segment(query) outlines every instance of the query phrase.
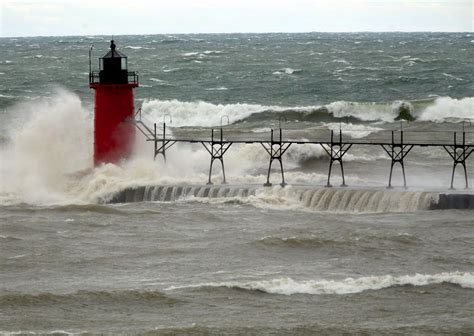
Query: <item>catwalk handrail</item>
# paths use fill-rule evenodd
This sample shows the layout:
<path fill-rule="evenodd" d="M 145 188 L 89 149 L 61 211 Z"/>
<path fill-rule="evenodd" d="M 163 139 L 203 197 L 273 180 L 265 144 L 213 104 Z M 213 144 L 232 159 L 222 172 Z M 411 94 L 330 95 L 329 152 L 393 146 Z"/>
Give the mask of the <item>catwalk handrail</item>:
<path fill-rule="evenodd" d="M 446 131 L 407 131 L 385 130 L 374 132 L 377 133 L 375 137 L 370 135 L 358 138 L 349 136 L 345 132 L 355 133 L 359 131 L 346 130 L 336 131 L 332 131 L 337 137 L 337 141 L 347 144 L 360 145 L 386 145 L 401 141 L 405 144 L 424 147 L 429 146 L 437 147 L 442 146 L 459 145 L 474 146 L 474 132 Z M 323 131 L 318 133 L 327 133 L 317 137 L 289 136 L 284 134 L 289 131 L 282 130 L 282 139 L 271 138 L 271 130 L 266 134 L 244 133 L 236 132 L 235 129 L 226 129 L 222 129 L 224 135 L 220 141 L 227 143 L 231 142 L 244 144 L 274 142 L 301 144 L 327 144 L 331 143 L 331 130 Z M 157 138 L 149 141 L 154 141 L 171 140 L 177 142 L 192 143 L 196 143 L 213 141 L 211 135 L 202 134 L 206 131 L 211 133 L 213 129 L 220 129 L 218 128 L 211 128 L 192 132 L 180 131 L 175 135 L 172 128 L 165 140 L 157 134 Z M 425 136 L 436 133 L 439 139 L 435 139 Z M 439 137 L 440 134 L 445 134 L 445 137 Z M 341 137 L 339 140 L 339 132 L 341 132 Z M 403 140 L 399 136 L 403 134 Z"/>

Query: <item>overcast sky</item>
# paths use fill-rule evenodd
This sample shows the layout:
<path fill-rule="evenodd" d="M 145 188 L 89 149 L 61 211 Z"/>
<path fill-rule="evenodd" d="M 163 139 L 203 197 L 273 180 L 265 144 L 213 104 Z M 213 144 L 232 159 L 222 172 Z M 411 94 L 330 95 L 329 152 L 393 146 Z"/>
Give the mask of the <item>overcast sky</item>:
<path fill-rule="evenodd" d="M 266 32 L 301 32 L 318 31 L 341 32 L 364 31 L 474 31 L 474 0 L 320 0 L 127 0 L 53 0 L 47 1 L 27 0 L 0 0 L 0 36 L 75 35 L 110 35 L 133 34 L 184 33 Z"/>

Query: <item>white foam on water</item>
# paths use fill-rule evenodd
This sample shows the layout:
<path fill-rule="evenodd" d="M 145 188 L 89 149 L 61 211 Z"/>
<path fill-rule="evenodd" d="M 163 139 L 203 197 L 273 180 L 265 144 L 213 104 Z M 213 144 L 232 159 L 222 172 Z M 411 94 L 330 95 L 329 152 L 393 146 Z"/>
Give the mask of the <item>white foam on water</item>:
<path fill-rule="evenodd" d="M 223 87 L 217 87 L 204 89 L 207 91 L 227 91 L 228 89 L 229 88 L 225 87 L 221 86 Z"/>
<path fill-rule="evenodd" d="M 233 187 L 229 189 L 224 186 L 218 187 L 226 190 L 224 192 L 218 192 L 214 195 L 204 195 L 207 186 L 200 187 L 193 201 L 215 204 L 228 202 L 230 198 L 243 204 L 247 204 L 257 208 L 277 210 L 300 210 L 320 212 L 343 213 L 375 213 L 398 212 L 403 213 L 429 209 L 430 205 L 438 200 L 436 194 L 425 192 L 419 192 L 391 191 L 371 189 L 326 188 L 322 187 L 305 189 L 288 186 L 284 188 L 276 186 L 263 188 L 258 186 L 245 188 L 246 192 L 244 197 Z M 313 174 L 313 181 L 318 180 L 322 185 L 327 176 Z"/>
<path fill-rule="evenodd" d="M 447 119 L 474 119 L 474 97 L 468 97 L 460 99 L 457 99 L 449 97 L 440 97 L 435 100 L 434 104 L 427 107 L 422 111 L 418 119 L 424 121 L 444 122 Z"/>
<path fill-rule="evenodd" d="M 316 111 L 322 111 L 326 110 L 336 118 L 353 117 L 363 121 L 372 121 L 393 122 L 399 115 L 401 108 L 407 108 L 411 114 L 417 114 L 422 121 L 443 121 L 448 118 L 472 118 L 473 114 L 474 98 L 470 97 L 461 99 L 456 99 L 448 97 L 440 97 L 422 111 L 416 111 L 411 103 L 406 101 L 396 101 L 389 103 L 336 101 L 326 105 L 316 106 L 298 106 L 294 107 L 280 106 L 269 106 L 254 104 L 214 104 L 202 101 L 192 102 L 184 102 L 176 100 L 153 100 L 145 101 L 142 106 L 143 114 L 153 122 L 161 122 L 163 115 L 171 115 L 173 119 L 173 126 L 219 126 L 223 117 L 229 117 L 229 122 L 233 123 L 244 120 L 254 114 L 271 111 L 277 113 L 288 111 L 293 111 L 310 114 Z M 372 133 L 378 131 L 377 127 L 361 125 L 350 125 L 354 129 L 353 136 L 366 132 Z M 158 79 L 151 79 L 163 84 L 164 82 Z M 329 125 L 338 123 L 327 123 Z M 219 88 L 210 88 L 214 90 Z"/>
<path fill-rule="evenodd" d="M 217 283 L 213 282 L 184 286 L 175 286 L 167 288 L 168 291 L 191 288 L 216 287 L 238 288 L 247 290 L 260 291 L 272 294 L 289 295 L 301 294 L 320 295 L 326 295 L 335 294 L 342 295 L 359 293 L 371 290 L 380 290 L 393 287 L 404 286 L 426 286 L 446 283 L 455 284 L 468 289 L 474 289 L 474 273 L 466 272 L 446 272 L 431 275 L 427 274 L 404 275 L 398 276 L 391 275 L 369 276 L 358 278 L 347 278 L 343 280 L 320 280 L 298 281 L 288 277 L 266 280 L 246 282 L 225 282 Z"/>
<path fill-rule="evenodd" d="M 258 113 L 267 110 L 284 110 L 285 108 L 274 106 L 269 106 L 246 104 L 214 104 L 201 101 L 195 102 L 183 102 L 176 100 L 151 100 L 143 102 L 142 109 L 143 113 L 151 120 L 155 122 L 161 121 L 164 115 L 171 115 L 173 119 L 173 126 L 216 126 L 220 125 L 222 118 L 226 116 L 229 118 L 229 122 L 232 123 L 245 119 L 254 113 Z"/>
<path fill-rule="evenodd" d="M 321 123 L 330 130 L 337 131 L 341 129 L 344 135 L 348 135 L 355 139 L 362 138 L 374 133 L 384 130 L 383 128 L 375 127 L 367 125 L 347 123 Z"/>
<path fill-rule="evenodd" d="M 371 103 L 361 103 L 342 101 L 336 101 L 325 106 L 331 114 L 338 118 L 349 117 L 355 117 L 364 121 L 373 121 L 380 120 L 386 122 L 391 122 L 398 116 L 397 105 L 398 107 L 398 102 L 391 105 L 387 104 Z"/>
<path fill-rule="evenodd" d="M 273 72 L 274 75 L 281 75 L 285 74 L 288 75 L 292 75 L 296 73 L 299 73 L 303 70 L 299 69 L 288 68 L 284 68 L 277 71 Z"/>

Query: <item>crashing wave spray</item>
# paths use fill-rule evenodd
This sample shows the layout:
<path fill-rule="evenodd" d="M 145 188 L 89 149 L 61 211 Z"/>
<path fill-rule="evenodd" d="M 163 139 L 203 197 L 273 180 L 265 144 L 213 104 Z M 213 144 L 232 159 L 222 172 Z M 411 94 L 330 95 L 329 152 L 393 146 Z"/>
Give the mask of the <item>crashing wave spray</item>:
<path fill-rule="evenodd" d="M 92 126 L 88 113 L 82 106 L 78 97 L 63 90 L 57 90 L 56 95 L 52 98 L 15 107 L 30 115 L 30 119 L 20 129 L 13 132 L 10 137 L 10 141 L 0 149 L 0 160 L 2 164 L 0 168 L 0 202 L 17 201 L 38 204 L 36 203 L 60 202 L 64 201 L 64 191 L 68 189 L 70 180 L 69 174 L 86 169 L 91 166 L 92 135 Z"/>

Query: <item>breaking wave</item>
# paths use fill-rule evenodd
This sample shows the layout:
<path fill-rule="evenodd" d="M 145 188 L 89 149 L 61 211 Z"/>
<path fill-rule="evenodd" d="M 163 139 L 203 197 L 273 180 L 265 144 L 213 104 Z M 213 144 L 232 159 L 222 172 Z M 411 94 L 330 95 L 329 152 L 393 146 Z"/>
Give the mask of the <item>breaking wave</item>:
<path fill-rule="evenodd" d="M 449 120 L 456 121 L 461 121 L 464 119 L 474 119 L 474 97 L 465 98 L 461 99 L 456 99 L 448 97 L 441 97 L 436 99 L 433 104 L 427 107 L 420 115 L 418 119 L 423 121 L 427 121 L 442 122 Z"/>
<path fill-rule="evenodd" d="M 410 102 L 404 101 L 399 101 L 387 103 L 370 103 L 339 101 L 325 105 L 288 107 L 282 106 L 269 106 L 254 104 L 214 104 L 202 101 L 192 102 L 184 102 L 176 100 L 148 100 L 143 103 L 142 108 L 145 115 L 152 121 L 161 122 L 164 115 L 171 115 L 173 119 L 173 126 L 216 126 L 220 125 L 222 118 L 228 116 L 230 123 L 236 123 L 244 121 L 253 122 L 275 120 L 275 113 L 282 114 L 290 121 L 331 122 L 338 121 L 342 118 L 347 119 L 352 122 L 363 122 L 372 121 L 393 122 L 399 117 L 400 113 L 407 109 L 416 118 L 422 121 L 430 121 L 439 122 L 452 119 L 462 120 L 466 118 L 471 118 L 474 114 L 474 98 L 470 97 L 461 99 L 456 99 L 448 97 L 439 97 L 434 99 L 414 101 Z"/>
<path fill-rule="evenodd" d="M 167 289 L 168 291 L 180 289 L 207 288 L 223 288 L 239 289 L 263 292 L 271 294 L 288 295 L 300 294 L 321 295 L 326 295 L 337 294 L 342 295 L 359 293 L 370 290 L 380 290 L 393 287 L 408 286 L 423 286 L 444 284 L 444 283 L 457 285 L 463 288 L 470 289 L 474 289 L 474 273 L 464 272 L 453 272 L 449 273 L 441 273 L 432 275 L 422 274 L 395 276 L 391 275 L 371 276 L 356 278 L 349 278 L 342 280 L 320 280 L 298 281 L 288 278 L 281 278 L 269 280 L 241 282 L 203 283 L 201 284 L 177 287 L 171 287 Z"/>

